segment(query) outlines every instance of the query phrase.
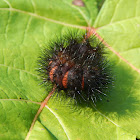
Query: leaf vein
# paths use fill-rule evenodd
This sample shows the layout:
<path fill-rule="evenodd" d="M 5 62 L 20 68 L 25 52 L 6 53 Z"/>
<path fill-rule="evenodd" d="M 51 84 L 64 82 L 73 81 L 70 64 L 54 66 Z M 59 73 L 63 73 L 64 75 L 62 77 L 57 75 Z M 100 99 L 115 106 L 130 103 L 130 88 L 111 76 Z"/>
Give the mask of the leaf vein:
<path fill-rule="evenodd" d="M 20 71 L 22 71 L 29 74 L 34 76 L 38 78 L 39 79 L 41 78 L 35 74 L 32 73 L 25 70 L 20 69 L 13 67 L 7 66 L 3 64 L 0 64 L 0 66 L 1 66 L 14 69 Z"/>
<path fill-rule="evenodd" d="M 78 8 L 75 6 L 74 6 L 63 0 L 64 4 L 65 3 L 71 7 L 77 10 L 81 15 L 84 19 L 88 26 L 89 26 L 89 23 L 87 22 L 89 22 L 82 10 Z"/>
<path fill-rule="evenodd" d="M 92 105 L 93 107 L 97 112 L 108 120 L 115 125 L 115 126 L 120 127 L 119 125 L 114 122 L 109 118 L 100 112 L 96 107 Z"/>
<path fill-rule="evenodd" d="M 56 118 L 62 127 L 68 139 L 69 140 L 70 140 L 70 138 L 67 131 L 66 132 L 66 128 L 61 120 L 57 114 L 52 110 L 50 110 L 52 109 L 47 106 L 45 106 L 48 110 L 49 108 L 49 110 Z"/>
<path fill-rule="evenodd" d="M 116 11 L 117 8 L 120 2 L 120 0 L 118 0 L 116 3 L 116 4 L 113 15 L 109 24 L 112 23 L 114 15 L 115 15 Z"/>
<path fill-rule="evenodd" d="M 5 91 L 0 87 L 1 91 L 8 97 L 9 97 Z"/>
<path fill-rule="evenodd" d="M 7 3 L 10 8 L 12 8 L 11 3 L 10 5 L 9 1 L 5 0 L 2 0 Z"/>
<path fill-rule="evenodd" d="M 9 11 L 8 19 L 7 24 L 5 30 L 5 38 L 7 39 L 8 28 L 10 21 L 11 17 L 10 19 L 11 15 L 11 11 Z"/>
<path fill-rule="evenodd" d="M 20 45 L 21 46 L 24 42 L 27 32 L 29 28 L 29 26 L 32 18 L 31 15 L 27 23 L 24 31 L 23 38 Z"/>
<path fill-rule="evenodd" d="M 95 29 L 101 29 L 108 26 L 115 24 L 124 22 L 134 20 L 132 19 L 136 19 L 140 18 L 140 16 L 136 16 L 134 17 L 133 17 L 122 20 L 110 23 L 97 28 Z"/>
<path fill-rule="evenodd" d="M 13 8 L 0 8 L 0 10 L 13 11 L 21 13 L 35 17 L 41 19 L 51 22 L 62 25 L 70 27 L 82 29 L 86 29 L 87 27 L 86 26 L 74 25 L 66 23 L 60 21 L 56 21 L 56 20 L 41 16 L 34 13 L 29 12 L 17 9 Z"/>
<path fill-rule="evenodd" d="M 27 102 L 37 104 L 42 105 L 40 104 L 42 103 L 33 101 L 21 99 L 0 99 L 0 101 L 16 101 Z"/>
<path fill-rule="evenodd" d="M 35 2 L 32 0 L 31 1 L 34 11 L 34 13 L 36 13 L 36 9 Z"/>

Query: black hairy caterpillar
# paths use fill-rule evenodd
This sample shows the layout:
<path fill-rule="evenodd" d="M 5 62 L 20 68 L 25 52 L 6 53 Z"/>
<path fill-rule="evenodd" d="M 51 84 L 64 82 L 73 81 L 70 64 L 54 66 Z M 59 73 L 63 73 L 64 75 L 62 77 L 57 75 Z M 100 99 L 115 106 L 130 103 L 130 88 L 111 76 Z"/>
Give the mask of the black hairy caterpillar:
<path fill-rule="evenodd" d="M 106 92 L 108 88 L 112 82 L 111 69 L 107 60 L 105 51 L 104 50 L 104 45 L 100 42 L 99 42 L 95 36 L 91 36 L 89 37 L 85 34 L 80 35 L 77 33 L 70 33 L 69 35 L 63 36 L 55 41 L 51 42 L 47 47 L 49 49 L 45 48 L 42 54 L 39 58 L 39 73 L 43 79 L 43 83 L 50 81 L 51 83 L 56 85 L 58 90 L 58 95 L 60 90 L 64 90 L 66 94 L 66 96 L 75 99 L 76 103 L 78 101 L 83 101 L 87 102 L 91 101 L 94 103 L 98 100 L 96 99 L 102 100 L 101 96 L 105 95 L 106 97 Z"/>

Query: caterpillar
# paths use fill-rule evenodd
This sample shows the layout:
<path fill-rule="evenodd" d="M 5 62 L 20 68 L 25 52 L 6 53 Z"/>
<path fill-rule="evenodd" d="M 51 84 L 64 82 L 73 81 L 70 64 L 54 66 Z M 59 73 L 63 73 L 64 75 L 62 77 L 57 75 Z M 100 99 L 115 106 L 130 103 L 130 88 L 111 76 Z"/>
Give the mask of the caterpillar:
<path fill-rule="evenodd" d="M 93 35 L 89 37 L 86 33 L 80 33 L 76 32 L 74 33 L 70 33 L 66 35 L 64 35 L 60 38 L 49 43 L 40 56 L 38 61 L 39 65 L 39 75 L 42 77 L 43 83 L 49 82 L 57 86 L 58 94 L 62 90 L 64 91 L 66 96 L 72 98 L 77 102 L 81 101 L 88 102 L 92 101 L 94 103 L 98 100 L 102 100 L 102 96 L 106 96 L 107 90 L 112 83 L 112 80 L 111 67 L 109 63 L 107 58 L 107 54 L 105 52 L 105 48 L 101 41 L 100 43 L 97 38 Z"/>

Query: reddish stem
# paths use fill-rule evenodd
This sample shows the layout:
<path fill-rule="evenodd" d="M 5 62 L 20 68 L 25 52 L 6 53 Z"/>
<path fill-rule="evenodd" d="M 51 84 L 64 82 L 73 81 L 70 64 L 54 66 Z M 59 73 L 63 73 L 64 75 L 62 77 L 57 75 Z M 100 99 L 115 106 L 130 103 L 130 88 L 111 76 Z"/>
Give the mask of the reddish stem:
<path fill-rule="evenodd" d="M 55 84 L 52 90 L 41 104 L 41 105 L 36 114 L 33 120 L 30 128 L 25 140 L 28 140 L 31 132 L 34 126 L 35 122 L 37 119 L 39 115 L 45 106 L 45 104 L 46 106 L 48 102 L 52 95 L 55 91 L 56 87 L 56 86 Z"/>

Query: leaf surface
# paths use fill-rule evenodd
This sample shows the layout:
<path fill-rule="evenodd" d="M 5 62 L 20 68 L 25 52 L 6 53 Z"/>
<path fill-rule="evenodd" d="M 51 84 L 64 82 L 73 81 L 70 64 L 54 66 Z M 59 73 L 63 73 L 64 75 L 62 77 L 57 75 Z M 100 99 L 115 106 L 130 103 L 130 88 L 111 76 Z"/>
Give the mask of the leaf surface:
<path fill-rule="evenodd" d="M 0 81 L 0 117 L 0 139 L 7 140 L 11 139 L 16 140 L 25 139 L 29 131 L 32 122 L 36 113 L 47 94 L 51 91 L 52 87 L 48 85 L 47 90 L 39 85 L 40 79 L 36 72 L 37 64 L 37 59 L 41 50 L 48 40 L 53 39 L 69 30 L 84 29 L 89 26 L 91 27 L 95 27 L 100 36 L 111 46 L 111 50 L 107 49 L 110 61 L 114 64 L 113 71 L 116 75 L 115 82 L 115 86 L 108 97 L 108 103 L 105 98 L 102 102 L 98 102 L 96 106 L 88 107 L 73 106 L 73 102 L 68 104 L 65 100 L 60 101 L 61 98 L 51 98 L 47 107 L 44 108 L 36 121 L 32 131 L 30 133 L 29 139 L 36 140 L 48 139 L 53 140 L 59 139 L 68 140 L 78 140 L 76 139 L 86 140 L 93 139 L 98 140 L 102 139 L 106 140 L 111 139 L 117 139 L 121 140 L 128 139 L 132 140 L 140 136 L 140 75 L 140 58 L 139 60 L 140 52 L 140 2 L 135 0 L 106 0 L 98 15 L 98 3 L 94 0 L 84 0 L 84 7 L 80 7 L 72 4 L 72 0 L 39 0 L 30 0 L 32 1 L 24 0 L 1 0 L 0 3 Z"/>

